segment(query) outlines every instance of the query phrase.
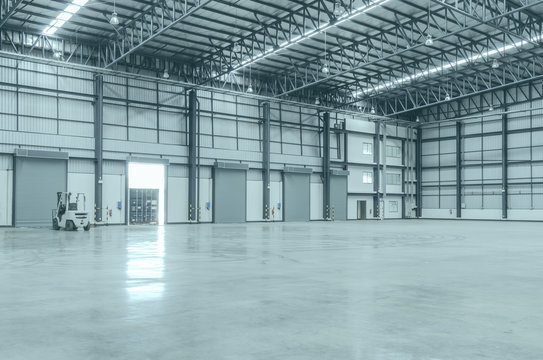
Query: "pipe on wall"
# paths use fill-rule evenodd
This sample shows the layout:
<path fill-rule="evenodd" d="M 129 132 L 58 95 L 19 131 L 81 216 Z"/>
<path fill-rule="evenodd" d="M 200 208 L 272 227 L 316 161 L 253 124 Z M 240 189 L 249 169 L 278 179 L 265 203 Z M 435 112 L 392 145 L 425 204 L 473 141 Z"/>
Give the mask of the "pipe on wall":
<path fill-rule="evenodd" d="M 462 165 L 462 155 L 461 142 L 462 138 L 461 136 L 462 126 L 462 122 L 457 122 L 456 125 L 456 167 L 455 165 L 456 171 L 456 217 L 461 219 L 462 209 L 462 179 L 461 175 Z"/>
<path fill-rule="evenodd" d="M 188 116 L 189 150 L 189 155 L 188 159 L 189 163 L 189 182 L 188 207 L 189 205 L 188 214 L 188 221 L 195 221 L 197 217 L 196 188 L 196 150 L 196 131 L 197 99 L 195 90 L 191 90 L 189 93 L 189 112 Z"/>
<path fill-rule="evenodd" d="M 98 74 L 94 76 L 94 119 L 95 157 L 95 216 L 95 222 L 102 222 L 102 213 L 103 201 L 102 203 L 103 183 L 103 74 Z"/>
<path fill-rule="evenodd" d="M 323 115 L 323 216 L 325 220 L 330 219 L 330 113 L 326 112 Z"/>

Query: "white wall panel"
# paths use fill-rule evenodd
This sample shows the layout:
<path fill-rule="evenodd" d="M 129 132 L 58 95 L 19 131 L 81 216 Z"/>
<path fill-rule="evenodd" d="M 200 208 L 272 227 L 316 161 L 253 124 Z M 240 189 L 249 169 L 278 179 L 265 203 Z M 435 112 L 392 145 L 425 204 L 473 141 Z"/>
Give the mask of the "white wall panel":
<path fill-rule="evenodd" d="M 49 74 L 45 73 L 38 73 L 34 71 L 19 70 L 19 84 L 34 87 L 44 88 L 53 90 L 57 90 L 57 86 L 56 67 Z"/>
<path fill-rule="evenodd" d="M 203 175 L 201 173 L 201 178 L 199 182 L 199 205 L 201 209 L 201 215 L 200 222 L 212 222 L 212 210 L 213 204 L 212 197 L 213 199 L 212 191 L 213 181 L 209 173 L 209 178 L 203 178 Z M 208 202 L 210 205 L 209 209 L 205 206 Z"/>
<path fill-rule="evenodd" d="M 57 134 L 57 120 L 43 118 L 19 116 L 19 131 L 28 132 L 40 133 L 51 134 Z"/>
<path fill-rule="evenodd" d="M 159 114 L 159 119 L 160 129 L 166 130 L 177 131 L 185 131 L 185 118 L 184 114 L 168 111 L 161 110 Z M 201 128 L 201 133 L 205 132 Z"/>
<path fill-rule="evenodd" d="M 115 84 L 104 81 L 103 88 L 103 92 L 105 97 L 108 97 L 120 99 L 126 99 L 127 95 L 127 89 L 126 85 L 123 84 L 125 80 L 120 78 L 118 78 L 119 82 L 119 84 Z M 106 80 L 106 77 L 104 77 L 104 80 Z"/>
<path fill-rule="evenodd" d="M 0 112 L 0 130 L 16 131 L 17 129 L 17 119 L 16 115 L 9 115 L 1 114 Z"/>
<path fill-rule="evenodd" d="M 16 92 L 9 90 L 0 90 L 0 112 L 3 113 L 12 114 L 16 114 L 17 110 L 17 96 Z"/>
<path fill-rule="evenodd" d="M 20 115 L 25 115 L 41 117 L 48 118 L 57 118 L 57 104 L 56 97 L 27 93 L 19 93 L 19 101 L 18 106 Z"/>
<path fill-rule="evenodd" d="M 94 128 L 93 124 L 89 123 L 76 122 L 72 121 L 64 121 L 60 120 L 62 121 L 58 121 L 58 133 L 61 135 L 66 135 L 84 137 L 94 137 Z"/>
<path fill-rule="evenodd" d="M 363 182 L 363 177 L 366 172 L 372 174 L 372 180 L 374 171 L 372 167 L 366 167 L 350 166 L 349 171 L 350 173 L 348 177 L 348 193 L 372 193 L 374 185 L 373 182 L 368 184 Z"/>
<path fill-rule="evenodd" d="M 385 200 L 385 213 L 384 215 L 385 219 L 401 219 L 402 217 L 402 197 L 400 196 L 387 196 Z"/>
<path fill-rule="evenodd" d="M 59 118 L 67 120 L 71 120 L 87 122 L 93 123 L 94 110 L 92 103 L 88 101 L 72 99 L 68 99 L 60 98 L 59 101 Z"/>
<path fill-rule="evenodd" d="M 188 177 L 177 177 L 171 176 L 171 170 L 172 166 L 170 166 L 168 170 L 168 175 L 167 202 L 168 206 L 167 211 L 167 222 L 171 223 L 188 222 Z"/>
<path fill-rule="evenodd" d="M 270 204 L 272 211 L 270 214 L 270 219 L 273 221 L 282 221 L 283 219 L 282 211 L 283 207 L 283 185 L 282 181 L 270 181 Z M 279 210 L 279 204 L 281 204 L 281 208 Z"/>
<path fill-rule="evenodd" d="M 71 173 L 75 173 L 94 174 L 95 168 L 95 164 L 94 160 L 80 159 L 70 159 L 68 163 L 68 172 Z"/>
<path fill-rule="evenodd" d="M 127 205 L 125 197 L 126 175 L 117 175 L 103 174 L 103 180 L 102 195 L 103 217 L 104 223 L 106 219 L 105 212 L 107 208 L 112 210 L 112 215 L 109 219 L 109 224 L 121 224 L 125 222 L 125 208 Z M 123 209 L 117 209 L 117 204 L 121 200 Z"/>
<path fill-rule="evenodd" d="M 123 126 L 103 125 L 103 137 L 106 139 L 110 139 L 127 140 L 127 128 Z"/>
<path fill-rule="evenodd" d="M 348 156 L 349 162 L 358 163 L 374 163 L 373 147 L 374 141 L 373 137 L 368 135 L 350 134 L 348 136 Z M 364 154 L 363 151 L 364 143 L 371 144 L 372 150 L 372 154 Z"/>
<path fill-rule="evenodd" d="M 145 129 L 133 128 L 129 128 L 128 136 L 130 141 L 143 142 L 148 142 L 153 143 L 157 142 L 157 130 Z"/>
<path fill-rule="evenodd" d="M 313 179 L 312 179 L 310 191 L 310 195 L 311 199 L 310 204 L 310 220 L 323 220 L 323 187 L 322 183 L 313 182 Z"/>
<path fill-rule="evenodd" d="M 94 182 L 94 174 L 82 173 L 72 173 L 68 172 L 68 187 L 67 191 L 75 194 L 80 193 L 84 193 L 86 198 L 85 210 L 89 213 L 89 221 L 93 222 L 94 220 L 95 189 Z"/>
<path fill-rule="evenodd" d="M 12 223 L 12 213 L 13 179 L 13 169 L 12 156 L 6 155 L 0 155 L 0 226 L 10 226 Z"/>
<path fill-rule="evenodd" d="M 185 135 L 184 133 L 165 131 L 160 131 L 159 134 L 160 143 L 165 144 L 185 145 L 186 141 L 185 140 Z"/>
<path fill-rule="evenodd" d="M 148 128 L 153 129 L 157 129 L 157 114 L 156 109 L 139 107 L 129 106 L 128 117 L 128 122 L 129 126 Z"/>
<path fill-rule="evenodd" d="M 104 124 L 122 125 L 125 126 L 127 125 L 127 109 L 125 105 L 116 103 L 117 104 L 108 103 L 104 103 L 104 108 L 103 112 L 104 120 L 103 118 Z"/>
<path fill-rule="evenodd" d="M 247 180 L 247 221 L 263 221 L 263 181 Z M 271 212 L 270 215 L 271 218 Z"/>

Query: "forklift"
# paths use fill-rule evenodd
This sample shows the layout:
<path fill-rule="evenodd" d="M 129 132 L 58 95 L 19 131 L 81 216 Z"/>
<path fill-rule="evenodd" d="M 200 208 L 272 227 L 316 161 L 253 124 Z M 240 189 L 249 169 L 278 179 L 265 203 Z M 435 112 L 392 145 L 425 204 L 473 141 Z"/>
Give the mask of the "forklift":
<path fill-rule="evenodd" d="M 53 229 L 56 230 L 64 229 L 68 231 L 75 231 L 79 228 L 83 228 L 87 232 L 90 228 L 90 222 L 88 218 L 88 213 L 86 210 L 86 197 L 84 193 L 77 193 L 75 196 L 75 201 L 71 203 L 72 196 L 73 194 L 69 192 L 57 192 L 57 208 L 52 210 L 52 215 Z"/>

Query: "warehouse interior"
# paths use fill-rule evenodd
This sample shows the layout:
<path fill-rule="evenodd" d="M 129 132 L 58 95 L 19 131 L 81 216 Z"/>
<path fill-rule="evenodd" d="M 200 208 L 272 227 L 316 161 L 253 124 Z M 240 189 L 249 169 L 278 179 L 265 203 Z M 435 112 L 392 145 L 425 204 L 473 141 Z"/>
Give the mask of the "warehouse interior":
<path fill-rule="evenodd" d="M 539 359 L 543 352 L 540 310 L 543 246 L 540 242 L 543 214 L 543 0 L 292 0 L 0 0 L 0 283 L 0 359 L 118 359 L 122 358 L 199 359 Z"/>

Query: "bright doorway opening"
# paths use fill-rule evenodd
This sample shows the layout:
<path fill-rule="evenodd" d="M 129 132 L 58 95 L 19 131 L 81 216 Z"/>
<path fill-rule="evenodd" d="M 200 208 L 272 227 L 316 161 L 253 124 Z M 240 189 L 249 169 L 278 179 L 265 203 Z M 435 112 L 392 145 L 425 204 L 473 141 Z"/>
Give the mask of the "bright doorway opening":
<path fill-rule="evenodd" d="M 129 217 L 134 211 L 146 214 L 151 210 L 146 209 L 147 206 L 156 208 L 158 212 L 157 220 L 159 225 L 163 225 L 165 217 L 165 166 L 161 164 L 140 163 L 136 162 L 129 162 L 128 174 L 129 192 Z M 136 219 L 129 219 L 129 223 L 148 223 L 154 221 L 146 221 L 151 218 L 146 215 L 134 221 Z M 144 193 L 143 202 L 135 202 L 135 196 L 130 195 Z M 158 199 L 150 195 L 154 191 L 138 191 L 134 192 L 135 189 L 142 190 L 158 190 Z"/>

